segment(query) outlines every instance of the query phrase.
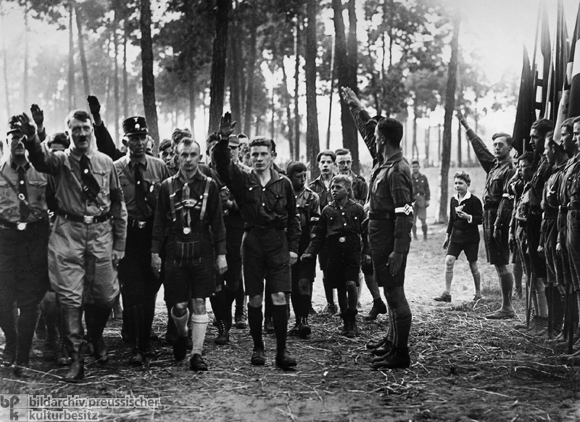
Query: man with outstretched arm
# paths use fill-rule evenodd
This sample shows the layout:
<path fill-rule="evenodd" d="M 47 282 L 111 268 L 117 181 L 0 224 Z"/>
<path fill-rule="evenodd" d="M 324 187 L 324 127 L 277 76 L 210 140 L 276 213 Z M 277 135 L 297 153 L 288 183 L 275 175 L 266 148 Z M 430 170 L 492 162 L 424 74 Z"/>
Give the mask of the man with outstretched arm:
<path fill-rule="evenodd" d="M 484 142 L 471 130 L 461 112 L 457 110 L 457 118 L 464 127 L 480 163 L 487 175 L 484 193 L 482 199 L 484 203 L 484 218 L 483 222 L 484 236 L 488 262 L 494 266 L 498 275 L 502 294 L 502 305 L 499 310 L 486 316 L 489 319 L 513 319 L 515 315 L 511 302 L 513 283 L 513 276 L 508 266 L 510 255 L 508 232 L 508 226 L 499 223 L 498 208 L 504 194 L 504 188 L 516 171 L 510 155 L 512 148 L 512 137 L 505 133 L 497 133 L 492 136 L 493 146 L 493 153 L 489 151 Z"/>
<path fill-rule="evenodd" d="M 377 121 L 371 118 L 351 89 L 343 86 L 341 94 L 343 99 L 347 104 L 373 158 L 373 170 L 369 186 L 369 241 L 375 277 L 378 285 L 383 287 L 389 310 L 390 323 L 387 335 L 379 343 L 366 345 L 374 349 L 378 356 L 373 362 L 373 368 L 408 368 L 410 364 L 408 341 L 412 320 L 412 314 L 404 292 L 404 282 L 407 257 L 410 246 L 413 221 L 411 170 L 408 161 L 403 158 L 400 143 L 403 133 L 403 127 L 397 120 L 389 118 Z"/>
<path fill-rule="evenodd" d="M 242 244 L 243 267 L 245 290 L 249 297 L 248 310 L 248 319 L 254 344 L 254 348 L 251 360 L 252 365 L 265 365 L 264 345 L 262 335 L 262 308 L 264 288 L 270 292 L 273 304 L 273 320 L 277 344 L 276 365 L 282 369 L 288 369 L 297 365 L 296 360 L 290 356 L 286 348 L 288 316 L 286 302 L 286 293 L 291 293 L 290 266 L 296 262 L 301 230 L 296 208 L 296 198 L 290 180 L 272 169 L 272 157 L 273 144 L 271 139 L 260 137 L 253 138 L 249 145 L 253 164 L 252 172 L 246 173 L 232 162 L 228 142 L 235 125 L 231 120 L 230 112 L 222 117 L 220 128 L 221 139 L 214 148 L 214 158 L 219 176 L 235 197 L 245 223 L 245 232 Z"/>

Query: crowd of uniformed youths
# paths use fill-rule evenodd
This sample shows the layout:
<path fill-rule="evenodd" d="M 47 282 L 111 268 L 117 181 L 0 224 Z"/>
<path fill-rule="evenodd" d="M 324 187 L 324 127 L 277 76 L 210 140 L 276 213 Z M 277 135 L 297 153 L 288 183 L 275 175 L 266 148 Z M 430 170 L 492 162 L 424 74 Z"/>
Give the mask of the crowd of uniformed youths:
<path fill-rule="evenodd" d="M 251 357 L 252 365 L 266 364 L 262 329 L 276 333 L 276 365 L 285 370 L 298 364 L 286 348 L 290 297 L 296 320 L 289 333 L 306 339 L 312 331 L 308 321 L 317 254 L 329 311 L 341 313 L 344 336 L 357 336 L 357 307 L 363 276 L 374 301 L 367 320 L 388 312 L 387 335 L 366 345 L 374 353 L 373 368 L 409 367 L 408 340 L 412 316 L 404 291 L 404 274 L 414 220 L 420 218 L 425 240 L 428 236 L 423 209 L 429 205 L 429 185 L 414 161 L 413 172 L 401 152 L 402 125 L 394 119 L 371 118 L 352 91 L 344 87 L 341 93 L 372 156 L 373 170 L 369 184 L 351 171 L 352 158 L 348 150 L 323 151 L 316 157 L 321 175 L 306 187 L 307 169 L 304 163 L 291 162 L 284 172 L 274 163 L 276 143 L 269 138 L 234 135 L 235 124 L 227 112 L 218 130 L 206 140 L 208 164 L 201 163 L 202 151 L 188 130 L 175 129 L 171 140 L 160 142 L 159 159 L 150 155 L 151 142 L 144 117 L 128 117 L 123 123 L 125 151 L 117 149 L 100 116 L 100 105 L 96 97 L 88 97 L 89 113 L 77 109 L 66 118 L 66 132 L 47 137 L 41 108 L 32 105 L 32 121 L 25 113 L 9 119 L 8 142 L 10 150 L 0 169 L 0 325 L 6 338 L 2 359 L 19 376 L 29 365 L 30 348 L 41 309 L 46 328 L 45 357 L 69 368 L 63 379 L 73 382 L 83 378 L 85 344 L 99 364 L 107 364 L 108 356 L 103 332 L 120 291 L 123 299 L 123 338 L 131 344 L 130 364 L 137 366 L 147 363 L 157 291 L 163 283 L 168 313 L 166 340 L 172 345 L 175 361 L 185 360 L 189 348 L 191 370 L 208 370 L 202 351 L 208 324 L 206 300 L 209 296 L 218 329 L 216 344 L 228 344 L 230 327 L 245 328 L 245 300 L 247 296 L 247 320 L 254 346 Z M 520 151 L 517 173 L 510 157 L 511 136 L 495 134 L 492 154 L 459 115 L 487 176 L 482 211 L 478 199 L 468 194 L 469 176 L 462 172 L 455 176 L 457 196 L 451 200 L 452 217 L 448 229 L 446 269 L 447 289 L 439 300 L 448 300 L 454 259 L 465 250 L 476 282 L 476 301 L 479 295 L 477 262 L 478 224 L 483 223 L 487 258 L 497 269 L 503 296 L 502 308 L 487 318 L 513 318 L 511 303 L 513 277 L 508 267 L 511 243 L 532 282 L 528 293 L 535 310 L 534 325 L 540 326 L 550 314 L 550 328 L 565 333 L 561 301 L 564 294 L 580 299 L 579 265 L 580 166 L 578 162 L 579 122 L 568 120 L 561 127 L 561 141 L 554 140 L 552 123 L 542 119 L 533 125 L 529 152 Z M 578 337 L 577 300 L 566 301 L 570 335 Z M 387 305 L 383 301 L 378 287 L 383 287 Z"/>

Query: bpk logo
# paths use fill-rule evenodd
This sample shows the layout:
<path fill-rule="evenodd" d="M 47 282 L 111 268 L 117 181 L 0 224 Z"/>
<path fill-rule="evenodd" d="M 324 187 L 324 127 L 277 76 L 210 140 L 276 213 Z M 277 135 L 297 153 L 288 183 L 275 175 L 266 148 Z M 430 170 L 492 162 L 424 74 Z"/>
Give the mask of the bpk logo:
<path fill-rule="evenodd" d="M 28 421 L 28 395 L 10 395 L 2 394 L 0 397 L 0 422 L 9 421 Z"/>

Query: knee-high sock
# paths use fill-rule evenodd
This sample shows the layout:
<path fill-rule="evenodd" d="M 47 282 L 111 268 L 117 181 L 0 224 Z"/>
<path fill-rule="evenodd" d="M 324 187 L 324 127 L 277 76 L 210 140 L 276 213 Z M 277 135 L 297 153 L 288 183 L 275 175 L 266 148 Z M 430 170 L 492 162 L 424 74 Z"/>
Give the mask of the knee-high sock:
<path fill-rule="evenodd" d="M 267 318 L 272 318 L 272 309 L 273 305 L 271 295 L 268 291 L 267 288 L 265 292 L 264 303 L 264 317 Z"/>
<path fill-rule="evenodd" d="M 502 293 L 503 307 L 511 307 L 511 298 L 513 286 L 513 276 L 511 272 L 507 272 L 500 277 L 500 281 Z"/>
<path fill-rule="evenodd" d="M 393 311 L 389 305 L 388 309 L 389 325 L 387 332 L 387 339 L 392 343 L 394 343 L 394 324 L 395 324 L 393 315 Z"/>
<path fill-rule="evenodd" d="M 193 347 L 190 355 L 197 354 L 201 355 L 206 334 L 209 319 L 207 313 L 200 315 L 194 314 L 192 317 L 192 321 L 193 325 L 192 330 L 192 339 Z"/>
<path fill-rule="evenodd" d="M 412 316 L 411 311 L 408 305 L 404 307 L 393 309 L 393 315 L 394 325 L 393 323 L 394 336 L 393 343 L 395 347 L 399 349 L 403 349 L 408 347 L 408 341 L 412 320 Z"/>
<path fill-rule="evenodd" d="M 453 270 L 453 266 L 449 267 L 450 266 L 446 266 L 445 275 L 445 291 L 450 294 L 450 291 L 452 283 L 454 273 Z"/>
<path fill-rule="evenodd" d="M 481 274 L 479 271 L 479 269 L 475 271 L 472 271 L 472 275 L 474 282 L 475 291 L 476 295 L 479 295 L 481 290 Z"/>
<path fill-rule="evenodd" d="M 299 296 L 299 308 L 298 312 L 297 317 L 308 317 L 310 309 L 311 303 L 311 295 L 310 295 L 303 294 Z"/>
<path fill-rule="evenodd" d="M 210 296 L 210 301 L 216 320 L 221 321 L 224 319 L 226 302 L 225 298 L 224 287 L 218 292 L 217 292 L 212 296 Z"/>
<path fill-rule="evenodd" d="M 543 279 L 537 277 L 535 282 L 537 302 L 538 307 L 537 308 L 538 316 L 543 317 L 548 317 L 548 307 L 546 295 L 545 290 L 545 285 Z"/>
<path fill-rule="evenodd" d="M 334 304 L 334 290 L 329 284 L 329 283 L 324 275 L 323 278 L 323 283 L 325 294 L 326 299 L 328 304 Z"/>
<path fill-rule="evenodd" d="M 254 343 L 254 348 L 260 349 L 264 349 L 264 345 L 262 337 L 262 319 L 263 321 L 262 307 L 253 307 L 248 304 L 248 322 L 250 330 L 251 335 Z"/>
<path fill-rule="evenodd" d="M 286 305 L 273 305 L 272 315 L 276 338 L 277 344 L 277 351 L 282 352 L 286 347 L 288 317 L 286 309 Z"/>
<path fill-rule="evenodd" d="M 518 290 L 521 291 L 522 287 L 523 270 L 521 260 L 517 257 L 516 260 L 513 266 L 513 274 L 515 281 L 515 285 Z"/>
<path fill-rule="evenodd" d="M 174 314 L 174 311 L 175 307 L 173 307 L 171 312 L 171 316 L 175 324 L 177 331 L 178 335 L 182 337 L 187 337 L 188 335 L 188 329 L 189 311 L 186 307 L 186 312 L 184 315 L 180 316 L 179 317 Z"/>

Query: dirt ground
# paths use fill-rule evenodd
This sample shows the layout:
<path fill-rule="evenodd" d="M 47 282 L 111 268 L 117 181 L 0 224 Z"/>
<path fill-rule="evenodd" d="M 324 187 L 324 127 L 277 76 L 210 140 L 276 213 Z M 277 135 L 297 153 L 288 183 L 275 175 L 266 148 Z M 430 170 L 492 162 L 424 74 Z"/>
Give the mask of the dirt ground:
<path fill-rule="evenodd" d="M 482 316 L 499 306 L 497 278 L 493 269 L 485 263 L 484 249 L 480 246 L 480 262 L 484 300 L 473 303 L 472 279 L 464 257 L 456 263 L 452 304 L 440 304 L 432 300 L 443 288 L 443 242 L 445 226 L 431 224 L 429 232 L 429 241 L 413 241 L 407 267 L 406 290 L 414 315 L 410 342 L 412 365 L 409 370 L 375 371 L 370 366 L 371 357 L 365 347 L 367 340 L 383 335 L 386 325 L 384 315 L 374 322 L 363 322 L 362 317 L 371 308 L 371 297 L 364 287 L 361 302 L 360 337 L 350 340 L 339 335 L 340 318 L 318 314 L 311 319 L 313 334 L 309 340 L 290 338 L 288 348 L 300 363 L 295 371 L 283 372 L 274 366 L 275 342 L 273 335 L 265 335 L 268 361 L 265 367 L 252 367 L 249 363 L 252 345 L 248 330 L 232 330 L 230 346 L 216 346 L 213 341 L 218 330 L 209 326 L 204 353 L 211 370 L 206 373 L 189 372 L 187 362 L 175 364 L 169 347 L 160 342 L 154 344 L 159 354 L 146 368 L 128 368 L 129 349 L 120 336 L 120 321 L 112 321 L 105 332 L 112 359 L 106 367 L 100 367 L 87 357 L 87 375 L 84 382 L 74 385 L 64 383 L 58 378 L 66 371 L 43 362 L 41 356 L 42 343 L 35 340 L 31 370 L 26 379 L 15 379 L 10 369 L 0 369 L 0 394 L 50 394 L 54 397 L 77 395 L 84 397 L 136 397 L 159 398 L 161 406 L 156 409 L 97 409 L 101 421 L 178 421 L 182 420 L 217 421 L 414 421 L 429 420 L 452 421 L 548 421 L 580 420 L 580 367 L 562 357 L 564 349 L 540 337 L 514 330 L 512 321 L 488 321 Z M 162 339 L 166 314 L 161 295 L 154 327 Z M 314 308 L 320 311 L 325 304 L 319 277 L 315 285 Z M 523 300 L 516 297 L 514 304 L 519 317 L 523 319 Z"/>

